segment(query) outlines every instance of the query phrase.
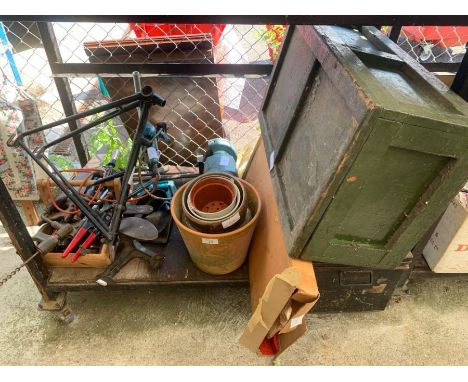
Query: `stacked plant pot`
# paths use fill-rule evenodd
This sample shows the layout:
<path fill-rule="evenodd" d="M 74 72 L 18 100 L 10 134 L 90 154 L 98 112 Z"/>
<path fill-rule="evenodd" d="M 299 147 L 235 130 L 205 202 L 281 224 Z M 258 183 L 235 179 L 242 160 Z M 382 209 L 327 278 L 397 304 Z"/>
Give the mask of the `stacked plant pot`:
<path fill-rule="evenodd" d="M 198 177 L 180 188 L 172 200 L 171 212 L 187 247 L 191 258 L 200 270 L 212 274 L 224 274 L 232 272 L 243 264 L 247 255 L 248 247 L 254 231 L 261 207 L 261 203 L 257 192 L 250 184 L 243 180 L 227 173 L 208 173 Z"/>

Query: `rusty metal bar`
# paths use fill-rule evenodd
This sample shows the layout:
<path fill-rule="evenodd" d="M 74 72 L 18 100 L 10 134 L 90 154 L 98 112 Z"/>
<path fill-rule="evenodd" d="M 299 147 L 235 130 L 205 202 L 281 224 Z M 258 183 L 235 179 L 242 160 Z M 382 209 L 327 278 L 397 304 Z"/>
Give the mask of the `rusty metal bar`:
<path fill-rule="evenodd" d="M 44 23 L 40 22 L 38 26 L 45 52 L 50 66 L 54 63 L 62 62 L 60 53 L 55 36 L 52 25 L 48 23 Z M 64 112 L 67 117 L 77 113 L 68 79 L 63 77 L 54 77 L 54 79 Z M 81 166 L 85 166 L 88 160 L 86 151 L 81 140 L 80 136 L 76 135 L 73 140 Z M 76 131 L 79 127 L 79 121 L 71 121 L 67 122 L 71 131 Z"/>
<path fill-rule="evenodd" d="M 244 76 L 248 75 L 261 76 L 269 75 L 273 69 L 273 64 L 222 64 L 200 63 L 105 63 L 101 64 L 95 63 L 58 63 L 50 62 L 50 66 L 53 74 L 59 76 L 89 75 L 124 74 L 129 74 L 135 71 L 145 74 L 152 74 L 152 76 L 163 75 L 191 77 L 198 76 L 221 75 Z"/>
<path fill-rule="evenodd" d="M 36 247 L 4 183 L 0 177 L 0 198 L 2 202 L 0 204 L 0 220 L 12 243 L 15 248 L 17 253 L 23 261 L 28 260 L 36 251 Z M 46 287 L 49 273 L 45 266 L 41 262 L 40 257 L 36 257 L 29 262 L 26 267 L 39 291 L 45 300 L 51 300 L 55 298 L 57 294 L 47 292 Z"/>
<path fill-rule="evenodd" d="M 384 15 L 273 15 L 25 15 L 0 16 L 3 21 L 27 21 L 50 22 L 81 22 L 138 23 L 142 22 L 149 23 L 164 23 L 201 24 L 205 23 L 238 24 L 265 24 L 328 25 L 332 24 L 341 25 L 438 25 L 460 25 L 468 25 L 468 20 L 466 16 L 458 15 L 402 15 L 398 16 Z"/>
<path fill-rule="evenodd" d="M 399 38 L 402 27 L 401 25 L 395 25 L 391 27 L 391 31 L 389 36 L 390 40 L 391 40 L 396 43 L 398 42 L 398 38 Z"/>

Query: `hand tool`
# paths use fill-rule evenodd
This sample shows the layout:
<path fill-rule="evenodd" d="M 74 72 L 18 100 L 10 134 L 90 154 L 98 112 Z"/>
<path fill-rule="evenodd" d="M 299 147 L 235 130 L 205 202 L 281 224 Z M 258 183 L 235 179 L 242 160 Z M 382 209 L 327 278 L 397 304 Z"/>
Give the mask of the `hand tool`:
<path fill-rule="evenodd" d="M 89 229 L 90 234 L 89 235 L 83 243 L 83 244 L 79 246 L 79 247 L 71 259 L 71 263 L 73 263 L 77 261 L 81 254 L 83 250 L 85 250 L 89 248 L 96 240 L 99 236 L 99 232 L 94 228 Z"/>
<path fill-rule="evenodd" d="M 129 193 L 128 198 L 129 199 L 136 197 L 140 197 L 140 196 L 144 195 L 145 192 L 141 184 L 137 184 L 133 192 Z M 154 179 L 149 179 L 147 182 L 143 183 L 143 185 L 149 192 L 153 190 L 155 183 L 156 183 Z"/>
<path fill-rule="evenodd" d="M 171 216 L 169 212 L 161 209 L 154 212 L 146 216 L 145 219 L 152 223 L 156 228 L 158 232 L 162 232 L 163 230 L 167 228 L 167 227 L 171 221 Z"/>
<path fill-rule="evenodd" d="M 109 163 L 106 165 L 107 171 L 106 170 L 108 176 L 114 173 L 114 171 L 117 159 L 118 159 L 119 151 L 119 150 L 115 149 L 117 150 L 113 150 Z"/>
<path fill-rule="evenodd" d="M 126 211 L 125 209 L 124 215 L 147 215 L 152 213 L 154 208 L 150 205 L 145 205 L 127 204 L 126 207 Z"/>
<path fill-rule="evenodd" d="M 55 234 L 59 237 L 61 238 L 65 238 L 66 236 L 72 232 L 73 226 L 70 224 L 63 224 L 53 220 L 43 214 L 41 216 L 41 222 L 45 222 L 49 224 L 54 230 L 56 230 Z"/>
<path fill-rule="evenodd" d="M 99 237 L 102 234 L 85 218 L 82 225 L 79 229 L 75 236 L 67 247 L 62 255 L 62 258 L 66 258 L 73 250 L 76 246 L 86 235 L 89 232 L 88 236 L 83 243 L 77 250 L 71 259 L 72 263 L 76 262 L 84 250 L 88 249 Z M 99 212 L 103 215 L 105 221 L 109 221 L 111 217 L 107 214 L 112 208 L 112 204 L 107 204 L 101 208 Z M 105 197 L 109 190 L 105 190 L 105 191 L 101 193 L 102 197 Z"/>
<path fill-rule="evenodd" d="M 74 249 L 85 236 L 88 232 L 93 226 L 93 224 L 86 218 L 84 218 L 82 223 L 74 237 L 73 237 L 71 241 L 62 254 L 61 258 L 66 258 Z"/>
<path fill-rule="evenodd" d="M 70 224 L 61 224 L 55 221 L 52 221 L 42 216 L 42 219 L 48 223 L 42 226 L 38 232 L 31 238 L 35 241 L 39 243 L 37 246 L 38 250 L 44 255 L 50 252 L 58 245 L 59 241 L 63 239 L 71 233 L 74 227 Z M 47 225 L 56 231 L 52 234 L 46 234 L 45 232 Z"/>
<path fill-rule="evenodd" d="M 150 241 L 155 240 L 158 236 L 158 230 L 148 221 L 142 218 L 130 217 L 122 219 L 119 231 L 121 239 L 118 248 L 116 257 L 113 263 L 101 274 L 97 277 L 96 282 L 103 287 L 113 282 L 113 277 L 131 260 L 135 258 L 142 258 L 147 261 L 152 269 L 157 269 L 161 266 L 164 256 L 144 246 L 140 241 Z"/>
<path fill-rule="evenodd" d="M 151 241 L 157 239 L 158 235 L 158 231 L 155 226 L 148 221 L 142 218 L 134 217 L 127 217 L 122 219 L 119 231 L 122 234 L 137 240 L 147 241 Z"/>
<path fill-rule="evenodd" d="M 154 212 L 145 216 L 145 219 L 151 222 L 158 230 L 158 238 L 151 242 L 155 244 L 167 244 L 172 230 L 172 218 L 170 212 L 170 200 L 176 191 L 176 187 L 174 181 L 170 180 L 166 180 L 158 182 L 157 189 L 155 195 L 162 198 L 157 200 L 151 200 L 150 202 L 154 209 Z"/>
<path fill-rule="evenodd" d="M 159 269 L 164 258 L 164 256 L 145 247 L 142 243 L 137 240 L 133 240 L 130 238 L 123 236 L 120 243 L 119 242 L 118 254 L 113 263 L 102 273 L 96 278 L 96 283 L 102 286 L 106 286 L 114 282 L 113 278 L 125 265 L 135 258 L 141 258 L 145 259 L 153 270 Z"/>

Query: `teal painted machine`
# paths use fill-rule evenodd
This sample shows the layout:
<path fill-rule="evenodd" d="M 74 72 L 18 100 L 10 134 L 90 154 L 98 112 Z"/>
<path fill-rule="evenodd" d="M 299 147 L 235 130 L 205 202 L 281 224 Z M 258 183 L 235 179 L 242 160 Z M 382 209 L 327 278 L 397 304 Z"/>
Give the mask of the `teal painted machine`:
<path fill-rule="evenodd" d="M 204 173 L 223 172 L 237 176 L 236 162 L 237 160 L 237 151 L 234 145 L 226 139 L 220 138 L 216 138 L 208 141 L 208 148 L 205 155 L 204 166 Z"/>

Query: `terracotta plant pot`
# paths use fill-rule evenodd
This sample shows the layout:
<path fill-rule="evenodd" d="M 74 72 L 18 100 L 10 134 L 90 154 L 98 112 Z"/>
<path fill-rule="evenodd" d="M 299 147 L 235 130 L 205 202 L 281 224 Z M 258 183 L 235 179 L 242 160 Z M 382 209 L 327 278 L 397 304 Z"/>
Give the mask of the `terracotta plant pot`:
<path fill-rule="evenodd" d="M 232 272 L 240 267 L 244 262 L 247 256 L 249 247 L 262 206 L 260 198 L 257 192 L 252 185 L 242 179 L 238 179 L 245 190 L 245 195 L 244 199 L 248 201 L 248 208 L 252 215 L 250 220 L 236 229 L 226 233 L 209 234 L 200 232 L 189 227 L 181 221 L 184 213 L 182 197 L 190 183 L 185 184 L 177 191 L 172 200 L 171 205 L 171 212 L 173 219 L 180 231 L 185 244 L 192 260 L 199 269 L 207 273 L 217 275 L 226 274 Z"/>
<path fill-rule="evenodd" d="M 228 174 L 222 173 L 209 173 L 201 176 L 188 183 L 182 198 L 182 205 L 184 217 L 191 227 L 202 232 L 211 233 L 227 232 L 234 229 L 244 222 L 247 209 L 247 200 L 245 196 L 245 189 L 239 179 Z M 202 185 L 210 184 L 212 180 L 218 180 L 223 179 L 235 187 L 237 196 L 226 209 L 214 212 L 214 215 L 203 216 L 204 212 L 197 211 L 193 205 L 189 201 L 192 190 L 199 183 Z"/>
<path fill-rule="evenodd" d="M 216 220 L 226 216 L 234 209 L 239 198 L 239 191 L 234 183 L 227 178 L 217 177 L 207 177 L 196 182 L 191 189 L 187 200 L 187 204 L 190 210 L 197 216 L 209 220 Z"/>

